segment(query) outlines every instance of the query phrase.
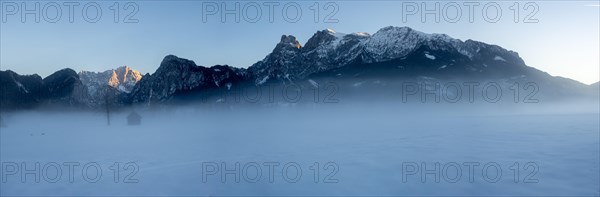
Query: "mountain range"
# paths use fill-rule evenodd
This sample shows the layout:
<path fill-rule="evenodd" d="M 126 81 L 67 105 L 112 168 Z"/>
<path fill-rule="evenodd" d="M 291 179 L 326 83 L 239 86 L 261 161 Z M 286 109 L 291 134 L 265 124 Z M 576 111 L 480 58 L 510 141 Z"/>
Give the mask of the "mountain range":
<path fill-rule="evenodd" d="M 142 75 L 128 66 L 102 72 L 81 71 L 77 73 L 71 69 L 63 69 L 43 79 L 37 75 L 21 75 L 9 70 L 0 72 L 1 98 L 0 109 L 17 109 L 32 108 L 45 104 L 55 104 L 93 108 L 97 108 L 107 104 L 125 106 L 139 104 L 164 103 L 180 100 L 196 100 L 200 97 L 209 101 L 221 101 L 234 90 L 290 84 L 306 90 L 333 82 L 337 91 L 347 93 L 340 96 L 356 95 L 366 97 L 385 96 L 391 92 L 397 93 L 403 82 L 454 82 L 459 81 L 496 82 L 508 90 L 513 83 L 523 84 L 536 83 L 536 93 L 540 98 L 549 99 L 574 98 L 597 98 L 599 90 L 598 83 L 589 86 L 567 78 L 555 77 L 527 65 L 517 53 L 498 46 L 472 40 L 461 41 L 444 34 L 429 34 L 417 31 L 408 27 L 395 27 L 390 26 L 381 29 L 372 35 L 364 32 L 345 34 L 329 29 L 316 32 L 303 46 L 293 35 L 283 35 L 272 51 L 263 59 L 246 68 L 237 68 L 225 65 L 218 65 L 210 67 L 199 66 L 195 62 L 172 55 L 166 56 L 154 73 Z"/>

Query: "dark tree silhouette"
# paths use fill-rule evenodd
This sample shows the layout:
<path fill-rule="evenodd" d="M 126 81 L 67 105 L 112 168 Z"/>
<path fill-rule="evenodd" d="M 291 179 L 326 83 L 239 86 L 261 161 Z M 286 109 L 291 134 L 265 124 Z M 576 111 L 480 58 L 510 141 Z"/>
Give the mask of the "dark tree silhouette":
<path fill-rule="evenodd" d="M 107 124 L 109 127 L 110 123 L 110 89 L 111 87 L 109 86 L 107 87 L 106 88 L 104 94 L 105 100 L 104 105 L 105 103 L 106 116 Z"/>

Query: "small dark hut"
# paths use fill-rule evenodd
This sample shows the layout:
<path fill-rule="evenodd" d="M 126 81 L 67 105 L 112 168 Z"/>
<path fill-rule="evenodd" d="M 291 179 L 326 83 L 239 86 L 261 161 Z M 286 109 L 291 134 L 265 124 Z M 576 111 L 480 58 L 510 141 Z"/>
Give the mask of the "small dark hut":
<path fill-rule="evenodd" d="M 129 125 L 140 125 L 141 123 L 141 118 L 142 118 L 139 114 L 135 112 L 131 112 L 127 117 L 128 126 Z"/>

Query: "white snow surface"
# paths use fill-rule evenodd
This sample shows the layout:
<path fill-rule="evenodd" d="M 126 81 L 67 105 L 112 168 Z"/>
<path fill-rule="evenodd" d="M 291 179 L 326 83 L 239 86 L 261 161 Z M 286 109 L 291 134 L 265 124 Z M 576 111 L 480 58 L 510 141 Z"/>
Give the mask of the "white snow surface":
<path fill-rule="evenodd" d="M 506 62 L 507 61 L 503 58 L 499 56 L 495 56 L 494 59 L 494 60 L 498 61 L 502 61 Z"/>
<path fill-rule="evenodd" d="M 373 196 L 396 195 L 404 196 L 483 195 L 592 196 L 598 194 L 598 143 L 598 113 L 572 114 L 542 114 L 543 110 L 558 109 L 554 106 L 518 115 L 501 112 L 493 113 L 488 110 L 464 111 L 474 105 L 445 107 L 438 104 L 428 109 L 411 107 L 405 104 L 396 108 L 389 105 L 373 105 L 358 107 L 352 103 L 344 106 L 316 108 L 242 110 L 194 108 L 153 112 L 139 111 L 143 123 L 139 126 L 126 126 L 126 117 L 129 112 L 111 114 L 111 126 L 106 126 L 105 113 L 42 113 L 32 112 L 2 115 L 6 126 L 0 129 L 0 158 L 3 165 L 25 163 L 30 169 L 38 161 L 42 167 L 52 162 L 62 165 L 62 177 L 54 184 L 43 179 L 35 184 L 33 175 L 27 175 L 27 183 L 22 183 L 19 174 L 3 176 L 0 193 L 3 196 L 152 196 L 158 194 L 168 196 L 284 196 L 288 195 L 317 196 L 341 196 L 356 195 Z M 429 181 L 422 183 L 419 175 L 408 176 L 406 182 L 402 182 L 402 165 L 408 162 L 427 162 L 428 168 L 433 162 L 448 163 L 479 162 L 473 182 L 469 182 L 467 168 L 462 168 L 463 176 L 457 183 Z M 221 182 L 220 172 L 210 176 L 203 172 L 203 164 L 225 165 L 229 169 L 234 169 L 237 162 L 253 176 L 256 171 L 248 164 L 253 162 L 262 167 L 262 177 L 255 183 L 247 181 L 243 175 L 236 184 L 234 175 L 227 175 L 226 182 Z M 539 179 L 538 183 L 514 183 L 510 168 L 517 161 L 521 166 L 532 161 L 539 167 L 533 178 Z M 502 180 L 494 183 L 486 182 L 481 174 L 482 166 L 490 162 L 497 162 L 503 169 Z M 89 183 L 82 178 L 83 165 L 96 162 L 102 170 L 102 177 L 96 183 Z M 282 174 L 283 165 L 293 162 L 302 168 L 302 177 L 296 182 L 287 182 Z M 65 162 L 76 162 L 74 181 L 69 183 Z M 273 182 L 269 182 L 267 162 L 277 163 Z M 114 182 L 114 171 L 109 169 L 117 162 L 122 162 L 118 182 Z M 319 162 L 320 173 L 315 183 L 311 166 Z M 129 176 L 138 183 L 123 183 L 124 177 Z M 55 174 L 54 168 L 50 165 L 48 173 L 51 177 Z M 338 181 L 333 183 L 323 183 L 326 178 Z M 89 176 L 94 177 L 94 168 L 89 168 Z M 292 179 L 295 173 L 293 168 L 288 171 Z M 124 169 L 126 163 L 136 164 Z M 329 161 L 333 165 L 325 169 Z"/>
<path fill-rule="evenodd" d="M 255 84 L 260 85 L 266 83 L 266 82 L 269 78 L 269 76 L 266 76 L 264 77 Z"/>
<path fill-rule="evenodd" d="M 427 54 L 425 54 L 425 57 L 432 60 L 435 60 L 437 58 L 433 55 Z"/>

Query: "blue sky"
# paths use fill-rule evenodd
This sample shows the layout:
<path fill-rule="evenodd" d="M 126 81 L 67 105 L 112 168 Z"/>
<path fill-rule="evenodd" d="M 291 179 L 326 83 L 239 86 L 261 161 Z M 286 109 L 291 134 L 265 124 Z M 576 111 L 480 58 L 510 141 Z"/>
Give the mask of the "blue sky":
<path fill-rule="evenodd" d="M 8 6 L 13 1 L 2 1 L 0 36 L 0 65 L 2 70 L 10 69 L 22 74 L 38 74 L 46 76 L 57 70 L 67 67 L 77 70 L 102 71 L 124 65 L 130 66 L 144 73 L 153 73 L 165 55 L 172 54 L 195 61 L 199 65 L 208 66 L 223 64 L 239 67 L 247 67 L 263 58 L 272 50 L 282 34 L 295 35 L 303 45 L 316 31 L 328 28 L 344 33 L 359 32 L 375 33 L 379 29 L 386 26 L 408 26 L 427 33 L 444 33 L 462 40 L 471 39 L 497 45 L 518 52 L 528 65 L 555 75 L 571 78 L 589 84 L 600 80 L 600 9 L 598 1 L 558 1 L 540 2 L 530 5 L 523 1 L 498 1 L 502 14 L 497 22 L 487 22 L 483 16 L 485 2 L 474 8 L 473 22 L 469 22 L 468 9 L 463 2 L 456 2 L 462 10 L 459 20 L 454 24 L 443 19 L 456 17 L 455 9 L 446 1 L 440 1 L 440 22 L 434 22 L 434 15 L 426 15 L 424 23 L 420 14 L 404 16 L 406 12 L 401 1 L 338 1 L 328 5 L 326 1 L 319 1 L 319 20 L 314 22 L 314 4 L 318 1 L 225 1 L 227 8 L 233 8 L 236 2 L 240 4 L 239 12 L 241 19 L 237 24 L 233 15 L 226 15 L 224 24 L 220 14 L 211 15 L 202 8 L 216 2 L 180 1 L 132 1 L 139 10 L 132 19 L 138 19 L 138 23 L 122 23 L 125 17 L 133 9 L 123 9 L 127 1 L 119 1 L 119 23 L 113 21 L 114 13 L 111 7 L 116 1 L 98 1 L 103 14 L 96 23 L 86 22 L 82 14 L 85 2 L 74 8 L 73 23 L 69 22 L 67 7 L 58 2 L 63 13 L 57 23 L 49 23 L 43 18 L 36 24 L 33 15 L 26 15 L 26 22 L 22 22 L 20 13 L 11 16 Z M 283 16 L 283 7 L 289 3 L 298 3 L 302 15 L 296 23 L 285 21 L 295 18 L 294 6 L 289 7 L 287 18 Z M 57 14 L 47 1 L 40 1 L 40 10 L 47 6 L 46 18 L 50 19 Z M 265 2 L 280 4 L 274 7 L 273 23 L 269 21 L 268 14 L 269 10 Z M 262 13 L 257 22 L 248 22 L 256 13 L 253 5 L 259 5 Z M 332 12 L 334 7 L 338 8 L 332 19 L 338 19 L 332 23 L 324 23 L 325 16 Z M 539 8 L 530 19 L 538 19 L 536 23 L 522 22 L 535 8 Z M 511 8 L 516 2 L 519 8 L 518 22 L 514 21 L 515 12 Z M 495 17 L 495 11 L 488 9 L 488 20 Z M 32 9 L 36 1 L 27 1 L 24 5 Z M 428 1 L 425 6 L 434 7 L 436 2 Z M 95 17 L 95 12 L 88 9 L 89 18 Z M 442 9 L 445 5 L 448 9 L 445 15 Z M 416 2 L 422 10 L 422 2 Z M 245 6 L 249 12 L 242 12 Z"/>

